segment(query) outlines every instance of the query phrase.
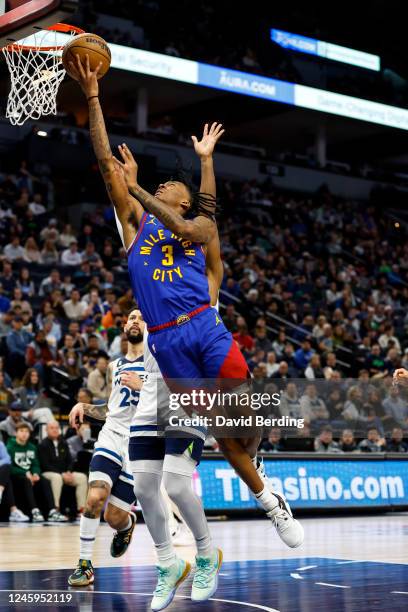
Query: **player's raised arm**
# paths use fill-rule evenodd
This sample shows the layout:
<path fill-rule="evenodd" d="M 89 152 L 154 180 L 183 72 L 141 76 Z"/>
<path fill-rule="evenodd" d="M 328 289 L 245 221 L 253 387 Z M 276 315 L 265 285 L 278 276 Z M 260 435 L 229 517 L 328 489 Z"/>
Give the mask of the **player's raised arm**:
<path fill-rule="evenodd" d="M 207 244 L 213 237 L 216 229 L 214 220 L 203 215 L 199 215 L 191 220 L 187 220 L 179 213 L 170 206 L 150 194 L 139 185 L 137 181 L 137 164 L 134 159 L 132 154 L 125 143 L 120 147 L 120 151 L 123 161 L 122 166 L 129 164 L 136 166 L 136 176 L 125 173 L 126 181 L 130 194 L 140 202 L 143 207 L 158 218 L 164 225 L 178 236 L 192 241 Z"/>
<path fill-rule="evenodd" d="M 99 98 L 99 86 L 97 77 L 101 64 L 92 72 L 89 63 L 89 56 L 86 55 L 86 66 L 83 66 L 78 55 L 76 64 L 70 61 L 70 71 L 72 75 L 79 83 L 88 101 L 90 132 L 93 148 L 110 198 L 123 229 L 124 240 L 126 248 L 133 241 L 136 231 L 135 227 L 139 222 L 143 213 L 143 209 L 139 202 L 129 194 L 125 181 L 123 168 L 116 163 L 111 149 Z"/>
<path fill-rule="evenodd" d="M 219 139 L 225 132 L 222 125 L 214 122 L 209 129 L 208 124 L 205 124 L 202 137 L 200 141 L 194 136 L 192 136 L 195 151 L 200 159 L 201 165 L 201 175 L 200 192 L 216 197 L 216 184 L 213 160 L 213 152 L 216 144 Z M 221 257 L 220 243 L 217 226 L 213 237 L 206 246 L 206 270 L 209 283 L 209 289 L 212 305 L 216 304 L 218 300 L 218 294 L 224 273 L 224 269 Z"/>

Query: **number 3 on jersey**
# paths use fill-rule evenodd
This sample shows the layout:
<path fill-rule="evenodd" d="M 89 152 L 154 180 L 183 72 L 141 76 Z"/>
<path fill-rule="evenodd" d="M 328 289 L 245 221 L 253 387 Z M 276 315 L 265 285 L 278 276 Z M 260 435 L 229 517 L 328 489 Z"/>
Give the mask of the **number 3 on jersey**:
<path fill-rule="evenodd" d="M 162 265 L 167 266 L 172 266 L 174 265 L 173 246 L 171 245 L 166 245 L 162 247 L 162 252 L 163 252 L 165 256 L 162 260 Z"/>
<path fill-rule="evenodd" d="M 132 405 L 137 406 L 139 399 L 139 391 L 131 390 L 125 386 L 120 389 L 120 393 L 123 397 L 121 402 L 119 406 L 121 408 L 128 408 Z"/>

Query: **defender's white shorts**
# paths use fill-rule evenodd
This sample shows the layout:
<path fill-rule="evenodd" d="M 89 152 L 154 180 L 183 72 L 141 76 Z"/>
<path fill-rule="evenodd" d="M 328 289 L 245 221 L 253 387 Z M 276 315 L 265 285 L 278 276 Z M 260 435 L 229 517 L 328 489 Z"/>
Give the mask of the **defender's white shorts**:
<path fill-rule="evenodd" d="M 131 507 L 135 502 L 135 498 L 133 488 L 133 480 L 128 453 L 129 437 L 109 429 L 105 425 L 100 432 L 97 440 L 95 443 L 92 459 L 90 464 L 89 483 L 98 480 L 108 483 L 111 488 L 111 493 L 109 498 L 109 502 L 117 507 L 129 512 Z"/>

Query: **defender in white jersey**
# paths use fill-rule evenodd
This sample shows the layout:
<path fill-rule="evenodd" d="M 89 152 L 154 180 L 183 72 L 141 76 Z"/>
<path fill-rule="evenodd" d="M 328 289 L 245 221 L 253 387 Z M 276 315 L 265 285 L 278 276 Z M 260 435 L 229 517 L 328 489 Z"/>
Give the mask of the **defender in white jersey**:
<path fill-rule="evenodd" d="M 139 310 L 134 308 L 129 315 L 124 329 L 128 342 L 128 351 L 125 357 L 116 359 L 108 365 L 108 383 L 111 387 L 107 408 L 106 420 L 96 442 L 90 466 L 88 495 L 85 509 L 80 521 L 80 558 L 76 569 L 67 581 L 72 586 L 86 586 L 94 582 L 94 573 L 91 560 L 94 542 L 104 504 L 108 501 L 104 515 L 105 520 L 116 532 L 111 543 L 111 555 L 115 557 L 122 556 L 129 546 L 136 520 L 135 516 L 131 511 L 131 507 L 135 500 L 132 477 L 128 455 L 129 429 L 132 418 L 139 402 L 140 390 L 145 376 L 143 356 L 143 334 L 145 325 Z M 101 411 L 101 407 L 85 404 L 77 404 L 70 413 L 71 426 L 77 427 L 83 421 L 84 415 L 95 416 L 95 412 Z M 130 376 L 132 380 L 132 387 L 129 386 Z"/>

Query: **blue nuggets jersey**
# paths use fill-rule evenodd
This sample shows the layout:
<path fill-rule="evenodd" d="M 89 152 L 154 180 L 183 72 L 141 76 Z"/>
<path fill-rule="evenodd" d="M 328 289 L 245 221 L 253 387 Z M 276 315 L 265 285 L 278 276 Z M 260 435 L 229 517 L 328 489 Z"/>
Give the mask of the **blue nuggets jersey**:
<path fill-rule="evenodd" d="M 128 266 L 133 292 L 144 318 L 150 328 L 177 319 L 180 315 L 188 313 L 203 305 L 209 304 L 210 300 L 207 277 L 205 271 L 205 255 L 201 245 L 182 238 L 179 238 L 168 229 L 153 215 L 145 212 L 142 217 L 138 233 L 128 251 Z"/>

